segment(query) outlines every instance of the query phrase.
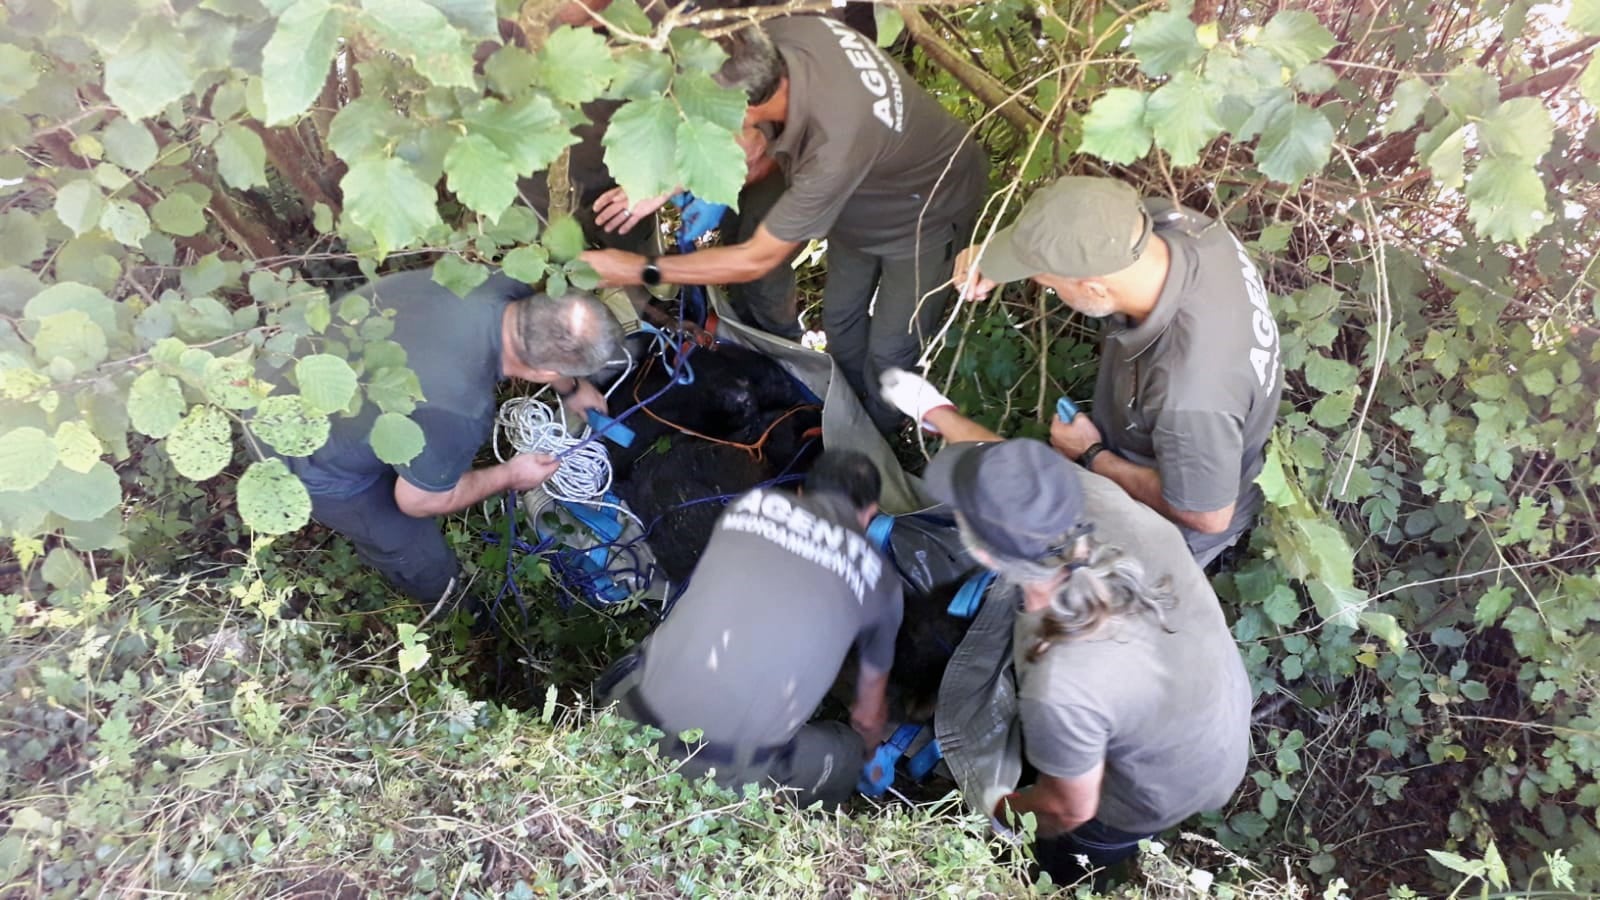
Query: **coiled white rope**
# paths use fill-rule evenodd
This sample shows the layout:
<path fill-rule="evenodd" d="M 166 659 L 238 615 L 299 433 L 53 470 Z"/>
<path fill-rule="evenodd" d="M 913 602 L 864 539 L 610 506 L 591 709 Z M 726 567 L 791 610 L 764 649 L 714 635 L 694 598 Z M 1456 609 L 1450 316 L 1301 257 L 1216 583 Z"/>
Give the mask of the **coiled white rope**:
<path fill-rule="evenodd" d="M 599 441 L 584 442 L 584 437 L 570 434 L 561 411 L 533 397 L 517 397 L 504 402 L 497 415 L 496 454 L 502 460 L 499 436 L 503 434 L 507 443 L 518 453 L 541 453 L 560 457 L 561 465 L 544 483 L 545 491 L 555 499 L 573 502 L 589 502 L 604 495 L 612 485 L 612 466 L 604 445 Z"/>

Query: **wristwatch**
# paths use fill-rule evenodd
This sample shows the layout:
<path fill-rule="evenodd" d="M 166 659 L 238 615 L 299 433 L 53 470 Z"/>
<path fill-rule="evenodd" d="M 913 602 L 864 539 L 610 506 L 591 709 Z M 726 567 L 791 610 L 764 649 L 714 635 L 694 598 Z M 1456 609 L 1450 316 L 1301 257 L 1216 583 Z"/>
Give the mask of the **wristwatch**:
<path fill-rule="evenodd" d="M 1076 460 L 1079 465 L 1091 471 L 1093 461 L 1099 454 L 1107 449 L 1101 442 L 1095 442 L 1088 447 Z"/>
<path fill-rule="evenodd" d="M 649 255 L 641 271 L 640 278 L 643 284 L 649 286 L 658 286 L 662 281 L 662 273 L 657 263 L 659 258 Z"/>

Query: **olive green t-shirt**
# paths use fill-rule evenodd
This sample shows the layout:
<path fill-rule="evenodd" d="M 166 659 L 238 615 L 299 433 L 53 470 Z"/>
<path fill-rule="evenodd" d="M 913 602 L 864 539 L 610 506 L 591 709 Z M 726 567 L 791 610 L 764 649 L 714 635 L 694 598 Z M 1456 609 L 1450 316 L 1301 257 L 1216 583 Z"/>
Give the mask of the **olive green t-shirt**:
<path fill-rule="evenodd" d="M 1207 562 L 1251 526 L 1264 500 L 1254 481 L 1263 466 L 1265 448 L 1277 418 L 1283 381 L 1278 332 L 1261 278 L 1243 247 L 1225 227 L 1156 200 L 1147 204 L 1171 253 L 1171 268 L 1151 315 L 1135 326 L 1120 316 L 1108 320 L 1101 344 L 1101 358 L 1091 414 L 1106 447 L 1126 459 L 1160 471 L 1163 499 L 1175 509 L 1202 513 L 1235 504 L 1234 516 L 1225 532 L 1213 535 L 1182 529 L 1194 558 Z"/>
<path fill-rule="evenodd" d="M 772 235 L 790 242 L 825 237 L 861 252 L 896 258 L 912 257 L 918 250 L 918 238 L 971 222 L 985 188 L 986 163 L 964 126 L 871 41 L 842 23 L 818 16 L 796 16 L 770 20 L 765 27 L 786 64 L 790 85 L 787 117 L 770 150 L 784 169 L 790 186 L 763 221 Z M 942 250 L 947 234 L 937 244 Z"/>
<path fill-rule="evenodd" d="M 847 501 L 830 495 L 802 497 L 765 487 L 735 499 L 719 520 L 686 592 L 646 643 L 639 691 L 666 733 L 698 727 L 709 742 L 753 750 L 783 744 L 810 718 L 835 679 L 851 647 L 857 647 L 863 663 L 885 673 L 891 668 L 902 611 L 902 587 L 895 571 L 865 537 Z"/>
<path fill-rule="evenodd" d="M 1166 611 L 1164 624 L 1149 612 L 1131 616 L 1102 633 L 1052 644 L 1036 662 L 1026 660 L 1040 627 L 1041 613 L 1018 613 L 1013 645 L 1025 758 L 1040 772 L 1065 779 L 1082 775 L 1105 760 L 1097 820 L 1135 834 L 1154 834 L 1196 813 L 1224 806 L 1241 782 L 1249 756 L 1252 691 L 1241 658 L 1216 597 L 1174 525 L 1105 478 L 1084 471 L 1085 520 L 1094 524 L 1093 539 L 1120 548 L 1143 565 L 1148 585 L 1168 579 L 1176 603 Z M 1015 602 L 1016 590 L 1009 597 L 993 596 L 987 602 Z"/>

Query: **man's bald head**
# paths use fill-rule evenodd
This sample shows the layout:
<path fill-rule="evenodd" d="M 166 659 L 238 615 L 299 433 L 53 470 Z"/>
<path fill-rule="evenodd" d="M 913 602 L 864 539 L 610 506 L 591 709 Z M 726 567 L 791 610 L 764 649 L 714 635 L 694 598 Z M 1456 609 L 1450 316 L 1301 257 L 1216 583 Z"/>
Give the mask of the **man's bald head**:
<path fill-rule="evenodd" d="M 530 369 L 547 371 L 566 376 L 584 377 L 600 370 L 617 356 L 623 336 L 620 325 L 604 303 L 589 293 L 573 291 L 555 299 L 540 293 L 516 302 L 515 326 L 517 355 L 520 362 Z"/>

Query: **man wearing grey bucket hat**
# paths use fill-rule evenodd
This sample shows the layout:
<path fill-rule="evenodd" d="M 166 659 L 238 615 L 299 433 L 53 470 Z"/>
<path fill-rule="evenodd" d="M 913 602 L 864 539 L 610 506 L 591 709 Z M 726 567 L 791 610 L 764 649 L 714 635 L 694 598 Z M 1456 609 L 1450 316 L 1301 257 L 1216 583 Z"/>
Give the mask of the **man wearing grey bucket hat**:
<path fill-rule="evenodd" d="M 1038 823 L 1037 859 L 1059 884 L 1083 876 L 1075 857 L 1086 856 L 1094 868 L 1109 868 L 1135 853 L 1139 842 L 1198 813 L 1225 805 L 1243 778 L 1250 750 L 1251 685 L 1216 596 L 1175 526 L 1107 479 L 1072 464 L 1041 441 L 1002 439 L 961 415 L 917 375 L 897 370 L 884 376 L 884 397 L 907 414 L 934 426 L 951 441 L 935 456 L 924 475 L 927 491 L 954 509 L 964 542 L 975 558 L 1000 576 L 941 686 L 939 738 L 968 800 L 1003 824 L 1034 812 Z M 1004 720 L 1020 721 L 1022 755 L 1039 775 L 1032 785 L 1015 791 L 1016 777 L 985 776 L 960 755 L 985 752 L 984 737 Z M 1011 617 L 1010 628 L 990 626 L 1001 615 Z M 1007 665 L 1015 674 L 995 679 L 994 671 Z"/>
<path fill-rule="evenodd" d="M 1034 193 L 1011 226 L 998 232 L 987 244 L 970 246 L 958 256 L 955 273 L 957 287 L 969 300 L 987 296 L 998 283 L 1028 279 L 1055 291 L 1069 307 L 1087 316 L 1105 319 L 1099 373 L 1089 414 L 1051 422 L 1051 444 L 1066 457 L 1111 480 L 1179 526 L 1195 558 L 1204 566 L 1234 542 L 1251 525 L 1263 502 L 1255 482 L 1277 413 L 1283 383 L 1278 334 L 1260 276 L 1242 245 L 1220 224 L 1161 200 L 1142 201 L 1131 186 L 1109 178 L 1064 177 Z"/>

